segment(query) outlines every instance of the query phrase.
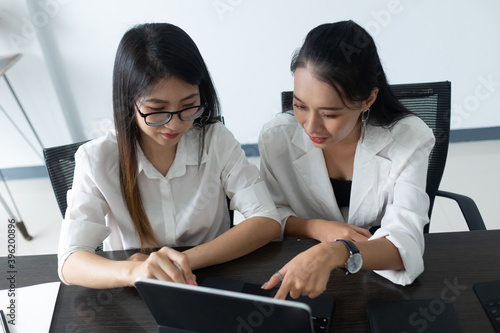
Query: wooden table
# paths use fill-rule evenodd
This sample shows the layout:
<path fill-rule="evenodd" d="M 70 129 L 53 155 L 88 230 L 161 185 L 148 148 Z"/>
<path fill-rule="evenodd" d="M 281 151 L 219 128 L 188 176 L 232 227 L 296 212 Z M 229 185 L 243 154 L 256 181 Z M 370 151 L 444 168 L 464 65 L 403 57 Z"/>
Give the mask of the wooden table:
<path fill-rule="evenodd" d="M 339 271 L 333 271 L 325 293 L 333 295 L 336 301 L 331 332 L 368 332 L 366 306 L 369 299 L 447 299 L 452 301 L 462 332 L 493 332 L 493 328 L 474 293 L 472 285 L 476 282 L 500 279 L 500 230 L 426 234 L 425 271 L 412 285 L 403 287 L 394 284 L 370 271 L 364 271 L 354 275 L 347 276 Z M 134 288 L 124 288 L 101 290 L 62 285 L 58 296 L 50 332 L 157 332 L 157 324 Z M 263 283 L 278 269 L 297 254 L 316 244 L 311 240 L 286 240 L 282 242 L 273 242 L 248 255 L 236 260 L 196 271 L 198 282 L 209 276 L 237 279 L 255 283 Z M 18 287 L 46 282 L 57 281 L 57 259 L 55 255 L 17 257 L 17 271 Z M 126 258 L 135 251 L 102 252 L 105 257 L 118 260 Z M 0 288 L 6 289 L 8 283 L 1 278 Z M 0 258 L 1 267 L 5 267 L 6 257 Z"/>

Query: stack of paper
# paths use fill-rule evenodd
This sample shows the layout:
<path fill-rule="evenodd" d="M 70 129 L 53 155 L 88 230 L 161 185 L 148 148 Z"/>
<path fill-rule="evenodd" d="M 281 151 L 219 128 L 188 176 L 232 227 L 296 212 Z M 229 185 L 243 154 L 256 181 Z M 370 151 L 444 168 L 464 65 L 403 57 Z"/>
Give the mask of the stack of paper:
<path fill-rule="evenodd" d="M 60 282 L 48 283 L 19 288 L 13 288 L 5 290 L 0 290 L 0 309 L 4 312 L 10 333 L 24 333 L 28 332 L 37 333 L 48 333 L 49 331 L 55 305 L 60 286 Z"/>

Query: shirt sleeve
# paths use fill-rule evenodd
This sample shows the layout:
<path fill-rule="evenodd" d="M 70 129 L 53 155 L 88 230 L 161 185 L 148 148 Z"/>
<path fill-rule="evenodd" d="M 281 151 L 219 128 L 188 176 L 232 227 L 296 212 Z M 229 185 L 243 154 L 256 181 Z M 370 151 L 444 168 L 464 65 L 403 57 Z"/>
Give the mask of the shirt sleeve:
<path fill-rule="evenodd" d="M 274 170 L 270 164 L 271 162 L 267 145 L 267 141 L 273 141 L 266 138 L 264 132 L 261 132 L 258 143 L 260 155 L 260 177 L 265 183 L 270 193 L 272 199 L 276 206 L 282 228 L 281 233 L 283 237 L 287 219 L 291 216 L 296 216 L 296 215 L 290 206 L 283 192 L 283 190 L 274 174 Z"/>
<path fill-rule="evenodd" d="M 64 279 L 62 275 L 62 268 L 65 261 L 71 253 L 82 250 L 94 253 L 96 248 L 110 234 L 110 230 L 106 225 L 105 220 L 105 216 L 109 208 L 107 203 L 96 185 L 92 167 L 91 158 L 86 151 L 85 146 L 81 146 L 75 155 L 75 167 L 73 185 L 67 196 L 68 205 L 64 219 L 62 223 L 60 238 L 58 249 L 58 273 L 60 278 L 63 283 L 68 284 Z"/>
<path fill-rule="evenodd" d="M 249 162 L 241 146 L 229 130 L 220 125 L 218 132 L 214 135 L 218 138 L 218 149 L 223 152 L 220 161 L 222 168 L 221 180 L 227 196 L 230 198 L 230 209 L 237 209 L 246 219 L 257 216 L 269 218 L 278 222 L 278 224 L 280 219 L 273 201 L 265 183 L 259 178 L 259 171 L 257 167 Z"/>
<path fill-rule="evenodd" d="M 394 184 L 394 193 L 392 202 L 386 206 L 385 213 L 381 220 L 381 226 L 369 240 L 386 237 L 399 251 L 405 269 L 400 271 L 382 270 L 375 270 L 376 273 L 397 284 L 406 285 L 411 284 L 424 270 L 423 254 L 425 245 L 423 231 L 424 226 L 428 223 L 429 198 L 426 192 L 426 184 L 428 165 L 428 159 L 435 140 L 431 130 L 427 127 L 426 130 L 414 132 L 412 141 L 418 143 L 412 147 L 408 145 L 403 148 L 409 155 L 398 174 Z"/>

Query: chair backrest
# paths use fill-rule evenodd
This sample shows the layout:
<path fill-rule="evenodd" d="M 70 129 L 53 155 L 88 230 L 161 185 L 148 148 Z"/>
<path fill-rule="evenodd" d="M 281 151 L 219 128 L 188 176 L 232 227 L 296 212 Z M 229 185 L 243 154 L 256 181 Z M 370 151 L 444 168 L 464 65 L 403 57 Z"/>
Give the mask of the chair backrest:
<path fill-rule="evenodd" d="M 446 162 L 449 143 L 450 123 L 451 95 L 451 83 L 448 81 L 440 82 L 405 84 L 391 85 L 392 90 L 401 103 L 411 111 L 416 114 L 432 129 L 436 139 L 436 143 L 429 157 L 426 191 L 430 198 L 429 219 L 431 215 L 435 197 L 440 185 Z M 293 109 L 293 91 L 283 91 L 281 94 L 282 108 L 282 112 L 286 112 Z M 429 226 L 427 224 L 423 231 L 428 232 Z"/>
<path fill-rule="evenodd" d="M 445 167 L 449 145 L 450 125 L 451 95 L 451 83 L 448 81 L 440 82 L 392 85 L 391 87 L 397 97 L 405 107 L 420 117 L 433 131 L 436 141 L 429 157 L 426 191 L 430 198 L 429 219 L 431 216 L 435 197 L 438 191 Z M 428 232 L 429 224 L 424 231 Z"/>
<path fill-rule="evenodd" d="M 74 156 L 78 148 L 87 141 L 76 143 L 56 147 L 46 148 L 43 150 L 46 166 L 53 190 L 61 213 L 64 217 L 67 206 L 67 191 L 71 189 L 73 181 L 74 174 L 75 160 Z"/>

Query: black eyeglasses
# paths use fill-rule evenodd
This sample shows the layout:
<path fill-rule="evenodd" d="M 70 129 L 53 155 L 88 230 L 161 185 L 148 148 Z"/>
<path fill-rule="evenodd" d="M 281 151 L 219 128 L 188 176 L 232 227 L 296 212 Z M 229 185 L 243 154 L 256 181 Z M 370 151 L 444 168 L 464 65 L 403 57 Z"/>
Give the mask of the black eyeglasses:
<path fill-rule="evenodd" d="M 178 111 L 172 112 L 163 111 L 161 112 L 154 112 L 146 114 L 142 113 L 136 103 L 135 105 L 140 115 L 140 116 L 144 118 L 145 122 L 148 126 L 160 126 L 168 123 L 172 119 L 173 115 L 178 114 L 179 118 L 183 121 L 187 121 L 194 120 L 200 117 L 203 113 L 207 106 L 207 105 L 192 106 Z"/>

